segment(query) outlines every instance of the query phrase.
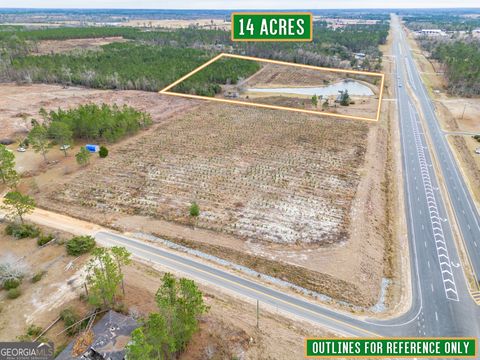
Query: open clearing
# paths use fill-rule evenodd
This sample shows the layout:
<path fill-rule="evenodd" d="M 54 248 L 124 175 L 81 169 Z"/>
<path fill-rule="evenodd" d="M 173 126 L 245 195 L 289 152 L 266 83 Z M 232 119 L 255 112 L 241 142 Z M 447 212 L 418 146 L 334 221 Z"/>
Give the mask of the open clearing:
<path fill-rule="evenodd" d="M 129 20 L 124 22 L 116 23 L 116 25 L 124 26 L 139 27 L 150 27 L 171 28 L 173 29 L 178 28 L 182 28 L 195 27 L 205 29 L 211 29 L 230 30 L 231 24 L 223 19 L 213 18 L 200 18 L 198 19 L 161 19 L 157 20 L 153 19 L 139 19 Z"/>
<path fill-rule="evenodd" d="M 63 53 L 67 53 L 72 51 L 76 51 L 99 50 L 101 46 L 116 42 L 123 42 L 128 41 L 120 37 L 106 37 L 102 38 L 93 38 L 79 39 L 57 40 L 46 40 L 37 42 L 34 47 L 33 52 L 34 55 L 45 55 Z"/>
<path fill-rule="evenodd" d="M 39 176 L 51 180 L 38 182 L 33 193 L 41 206 L 127 231 L 144 231 L 167 237 L 219 255 L 228 254 L 231 260 L 356 305 L 370 306 L 376 303 L 384 270 L 385 230 L 386 217 L 383 179 L 386 159 L 386 134 L 383 128 L 357 121 L 325 119 L 317 116 L 300 115 L 292 116 L 289 112 L 247 108 L 206 102 L 195 110 L 173 115 L 174 97 L 156 95 L 158 107 L 170 114 L 169 121 L 160 121 L 148 131 L 110 147 L 109 159 L 96 161 L 85 169 L 61 177 L 48 176 L 53 170 Z M 200 205 L 201 213 L 195 224 L 188 216 L 188 208 L 194 200 Z M 159 113 L 147 108 L 157 120 Z"/>
<path fill-rule="evenodd" d="M 5 225 L 0 223 L 0 247 L 2 251 L 2 255 L 11 254 L 19 258 L 23 257 L 29 271 L 20 287 L 22 294 L 19 298 L 12 300 L 6 299 L 6 291 L 0 291 L 0 341 L 13 341 L 18 336 L 24 334 L 27 327 L 32 324 L 40 324 L 45 326 L 58 317 L 59 308 L 77 298 L 76 290 L 83 285 L 83 274 L 80 270 L 87 257 L 83 256 L 75 260 L 71 267 L 66 268 L 74 258 L 66 255 L 64 246 L 54 244 L 41 248 L 37 246 L 36 239 L 22 239 L 18 240 L 4 234 Z M 45 233 L 53 233 L 57 239 L 68 239 L 68 234 L 43 228 Z M 32 275 L 45 270 L 46 273 L 38 283 L 31 283 Z M 55 341 L 64 341 L 65 335 L 50 338 Z"/>
<path fill-rule="evenodd" d="M 231 106 L 218 106 L 208 104 L 199 111 L 191 112 L 164 127 L 157 127 L 144 136 L 128 142 L 118 149 L 110 161 L 98 162 L 83 174 L 73 176 L 63 189 L 58 189 L 47 198 L 58 206 L 78 205 L 79 200 L 92 208 L 133 215 L 143 215 L 189 225 L 188 209 L 190 202 L 197 201 L 203 210 L 196 225 L 202 228 L 228 233 L 248 240 L 284 244 L 338 243 L 348 238 L 349 212 L 358 182 L 358 171 L 364 159 L 368 127 L 363 123 L 330 121 L 310 117 L 298 117 L 294 119 L 282 112 L 264 111 Z"/>
<path fill-rule="evenodd" d="M 98 90 L 75 87 L 65 87 L 58 85 L 45 85 L 39 84 L 20 86 L 13 84 L 0 84 L 0 138 L 20 136 L 24 136 L 31 126 L 31 117 L 41 121 L 39 114 L 40 107 L 44 107 L 47 111 L 52 110 L 72 108 L 82 104 L 91 103 L 100 104 L 104 103 L 122 106 L 126 104 L 141 110 L 150 112 L 154 122 L 164 121 L 177 112 L 181 112 L 197 104 L 195 101 L 159 95 L 156 93 L 140 91 L 130 91 Z"/>

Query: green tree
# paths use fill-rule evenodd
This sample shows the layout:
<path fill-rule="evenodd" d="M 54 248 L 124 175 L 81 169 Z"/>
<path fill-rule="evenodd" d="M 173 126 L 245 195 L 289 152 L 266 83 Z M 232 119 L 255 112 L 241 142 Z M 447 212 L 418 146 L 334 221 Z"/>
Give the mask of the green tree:
<path fill-rule="evenodd" d="M 184 350 L 191 338 L 194 332 L 198 330 L 198 317 L 208 310 L 203 301 L 202 294 L 194 282 L 183 278 L 177 281 L 171 274 L 167 273 L 162 280 L 162 284 L 158 290 L 156 296 L 156 300 L 159 311 L 158 313 L 151 313 L 143 325 L 132 336 L 132 341 L 127 347 L 127 352 L 128 358 L 143 360 L 145 355 L 150 359 L 173 359 L 174 355 Z"/>
<path fill-rule="evenodd" d="M 200 215 L 200 209 L 199 205 L 195 202 L 193 202 L 190 207 L 189 209 L 189 213 L 191 217 L 196 218 Z"/>
<path fill-rule="evenodd" d="M 131 263 L 131 253 L 129 252 L 123 247 L 122 247 L 115 246 L 111 248 L 111 253 L 117 264 L 119 272 L 122 278 L 122 283 L 121 281 L 123 295 L 125 296 L 125 290 L 124 283 L 123 279 L 124 277 L 122 269 L 124 265 L 127 265 Z"/>
<path fill-rule="evenodd" d="M 35 207 L 35 203 L 34 199 L 27 195 L 24 195 L 17 191 L 10 191 L 4 196 L 3 205 L 2 207 L 7 210 L 12 217 L 18 217 L 22 224 L 24 221 L 23 216 L 33 211 Z"/>
<path fill-rule="evenodd" d="M 45 126 L 37 124 L 32 129 L 28 135 L 29 144 L 30 143 L 35 151 L 36 152 L 41 152 L 44 158 L 45 162 L 47 162 L 46 154 L 51 145 L 48 136 L 48 132 Z"/>
<path fill-rule="evenodd" d="M 347 90 L 343 91 L 342 91 L 340 95 L 340 104 L 343 106 L 348 106 L 350 103 L 350 98 Z"/>
<path fill-rule="evenodd" d="M 123 274 L 121 270 L 121 264 L 124 264 L 129 258 L 130 254 L 124 249 L 123 250 L 117 249 L 115 256 L 111 249 L 103 248 L 96 248 L 93 252 L 93 256 L 88 265 L 88 274 L 87 279 L 90 289 L 89 301 L 94 305 L 98 306 L 102 304 L 107 308 L 112 308 L 116 302 L 116 297 L 119 287 L 123 280 Z"/>
<path fill-rule="evenodd" d="M 314 94 L 311 99 L 312 106 L 315 108 L 317 108 L 318 104 L 318 99 L 316 95 Z"/>
<path fill-rule="evenodd" d="M 104 146 L 100 146 L 99 155 L 101 158 L 105 158 L 107 157 L 109 152 L 107 148 Z"/>
<path fill-rule="evenodd" d="M 153 347 L 146 338 L 142 327 L 139 327 L 132 332 L 131 337 L 131 341 L 127 344 L 126 349 L 126 355 L 129 360 L 150 360 L 152 359 L 150 354 L 152 353 L 154 349 Z M 144 326 L 148 326 L 149 321 Z M 156 357 L 161 358 L 162 357 Z"/>
<path fill-rule="evenodd" d="M 78 153 L 75 155 L 77 163 L 82 166 L 89 164 L 91 154 L 85 147 L 81 147 Z"/>
<path fill-rule="evenodd" d="M 77 256 L 86 253 L 90 251 L 95 247 L 96 243 L 94 238 L 90 236 L 76 236 L 67 241 L 66 246 L 66 250 L 68 255 Z"/>
<path fill-rule="evenodd" d="M 50 138 L 54 140 L 58 145 L 60 145 L 64 153 L 65 157 L 67 156 L 67 148 L 63 145 L 72 145 L 73 132 L 67 124 L 58 121 L 54 121 L 49 126 L 48 131 Z"/>
<path fill-rule="evenodd" d="M 15 188 L 18 183 L 19 177 L 15 169 L 15 157 L 13 153 L 7 149 L 5 145 L 0 144 L 0 178 L 2 182 L 11 188 Z"/>

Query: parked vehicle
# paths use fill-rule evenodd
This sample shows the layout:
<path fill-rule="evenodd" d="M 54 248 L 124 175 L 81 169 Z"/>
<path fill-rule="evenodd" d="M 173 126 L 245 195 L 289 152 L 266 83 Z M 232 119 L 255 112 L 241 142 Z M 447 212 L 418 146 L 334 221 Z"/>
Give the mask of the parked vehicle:
<path fill-rule="evenodd" d="M 19 152 L 26 152 L 26 149 L 23 147 L 18 147 L 17 150 Z"/>

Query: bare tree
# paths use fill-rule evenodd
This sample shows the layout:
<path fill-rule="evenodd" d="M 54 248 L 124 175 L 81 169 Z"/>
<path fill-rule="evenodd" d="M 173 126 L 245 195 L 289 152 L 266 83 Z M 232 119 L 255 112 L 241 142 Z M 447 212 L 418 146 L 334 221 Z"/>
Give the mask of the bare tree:
<path fill-rule="evenodd" d="M 11 253 L 5 253 L 0 258 L 0 285 L 3 286 L 4 282 L 11 279 L 19 279 L 26 275 L 29 271 L 29 268 L 27 264 L 24 260 Z"/>

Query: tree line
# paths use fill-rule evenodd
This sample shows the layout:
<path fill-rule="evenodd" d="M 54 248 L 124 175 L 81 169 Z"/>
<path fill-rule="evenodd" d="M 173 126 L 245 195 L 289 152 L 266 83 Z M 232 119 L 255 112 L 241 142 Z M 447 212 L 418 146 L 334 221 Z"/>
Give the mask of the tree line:
<path fill-rule="evenodd" d="M 158 91 L 205 62 L 214 55 L 210 52 L 196 49 L 186 48 L 163 47 L 125 43 L 117 43 L 104 46 L 102 51 L 92 51 L 79 54 L 60 54 L 40 56 L 27 56 L 13 59 L 10 77 L 18 81 L 34 82 L 59 83 L 67 85 L 80 85 L 104 89 L 130 89 L 152 91 Z M 185 92 L 206 95 L 211 95 L 219 92 L 219 85 L 229 82 L 236 83 L 238 79 L 251 75 L 260 68 L 255 62 L 231 59 L 227 62 L 221 62 L 205 69 L 194 78 L 182 83 L 181 90 Z"/>
<path fill-rule="evenodd" d="M 213 96 L 221 91 L 221 85 L 226 84 L 237 84 L 240 79 L 243 79 L 253 74 L 259 70 L 261 66 L 258 62 L 250 60 L 227 58 L 221 58 L 190 77 L 173 88 L 173 91 L 186 93 L 190 93 L 205 96 Z"/>
<path fill-rule="evenodd" d="M 103 46 L 103 51 L 89 51 L 78 54 L 59 54 L 39 56 L 30 56 L 20 57 L 13 60 L 9 75 L 13 80 L 31 82 L 61 83 L 67 85 L 77 85 L 105 89 L 125 89 L 157 91 L 181 77 L 211 58 L 211 54 L 202 50 L 187 48 L 161 47 L 128 43 L 114 43 Z"/>
<path fill-rule="evenodd" d="M 377 46 L 385 43 L 388 32 L 388 24 L 382 22 L 372 25 L 351 25 L 338 29 L 329 28 L 325 22 L 315 22 L 313 41 L 308 43 L 232 42 L 227 31 L 190 28 L 170 30 L 163 29 L 147 31 L 134 28 L 122 27 L 53 28 L 36 30 L 20 29 L 0 31 L 0 79 L 27 83 L 36 82 L 83 86 L 104 89 L 122 89 L 157 91 L 194 69 L 220 52 L 230 52 L 277 60 L 328 67 L 349 68 L 356 66 L 355 52 L 367 53 L 367 58 L 361 66 L 368 70 L 381 70 L 381 54 Z M 121 36 L 132 41 L 125 43 L 114 43 L 102 46 L 102 51 L 92 51 L 34 56 L 37 41 L 50 39 L 63 40 L 75 38 L 95 38 L 108 36 Z M 224 70 L 215 68 L 215 72 L 206 73 L 181 85 L 181 92 L 211 96 L 220 91 L 219 85 L 250 75 L 255 67 L 237 64 L 233 65 Z"/>
<path fill-rule="evenodd" d="M 467 96 L 480 95 L 480 42 L 474 42 L 468 43 L 461 41 L 456 42 L 439 44 L 432 52 L 432 57 L 438 60 L 445 65 L 445 73 L 448 83 L 448 91 L 453 94 Z"/>
<path fill-rule="evenodd" d="M 452 94 L 463 96 L 474 96 L 480 94 L 480 41 L 473 39 L 464 39 L 455 41 L 450 39 L 422 37 L 419 42 L 423 49 L 429 52 L 431 58 L 437 60 L 443 65 L 445 77 L 447 81 L 447 91 Z"/>

